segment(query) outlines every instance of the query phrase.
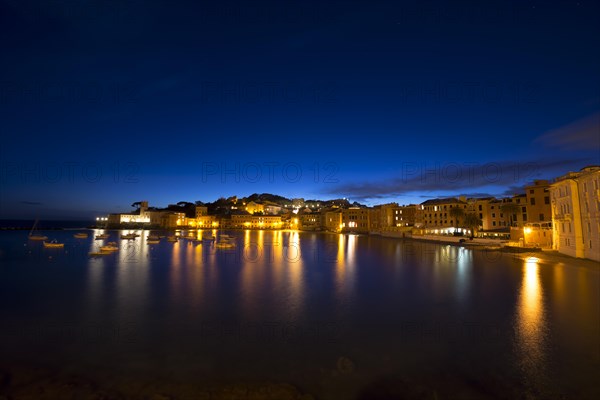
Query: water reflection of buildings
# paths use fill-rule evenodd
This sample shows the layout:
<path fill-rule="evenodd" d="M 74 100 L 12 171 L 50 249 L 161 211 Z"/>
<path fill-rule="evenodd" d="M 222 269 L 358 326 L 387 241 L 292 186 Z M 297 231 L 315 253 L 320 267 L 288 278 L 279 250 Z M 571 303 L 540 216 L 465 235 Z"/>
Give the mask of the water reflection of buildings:
<path fill-rule="evenodd" d="M 354 286 L 355 265 L 356 257 L 356 246 L 357 236 L 352 234 L 348 235 L 339 235 L 338 240 L 337 253 L 337 257 L 335 265 L 335 293 L 338 304 L 345 308 L 347 307 L 353 292 Z"/>
<path fill-rule="evenodd" d="M 471 268 L 473 264 L 473 251 L 462 247 L 457 248 L 456 263 L 457 267 L 456 272 L 456 281 L 457 297 L 462 304 L 467 304 L 469 289 L 471 282 L 472 273 Z"/>
<path fill-rule="evenodd" d="M 260 314 L 269 310 L 272 305 L 260 304 L 266 292 L 273 292 L 271 296 L 281 300 L 281 311 L 293 319 L 297 319 L 304 308 L 305 292 L 303 269 L 304 265 L 300 251 L 298 232 L 270 232 L 245 230 L 243 245 L 240 251 L 241 266 L 240 277 L 240 291 L 242 312 L 245 319 L 252 320 L 268 317 Z"/>
<path fill-rule="evenodd" d="M 543 302 L 543 292 L 540 280 L 538 260 L 534 256 L 527 259 L 523 268 L 523 275 L 521 288 L 516 313 L 516 335 L 517 353 L 520 359 L 521 367 L 525 376 L 530 382 L 539 384 L 543 374 L 542 369 L 545 357 L 545 316 Z"/>
<path fill-rule="evenodd" d="M 88 303 L 88 309 L 87 314 L 90 324 L 100 323 L 97 319 L 102 310 L 109 306 L 115 313 L 114 326 L 105 326 L 106 329 L 114 329 L 116 333 L 121 329 L 132 326 L 139 317 L 139 312 L 147 302 L 150 288 L 149 281 L 149 269 L 148 248 L 145 237 L 139 237 L 134 240 L 120 240 L 118 252 L 99 258 L 90 258 L 87 265 Z M 94 240 L 90 241 L 89 252 L 98 251 L 99 247 L 114 239 Z M 131 232 L 122 231 L 123 235 Z"/>

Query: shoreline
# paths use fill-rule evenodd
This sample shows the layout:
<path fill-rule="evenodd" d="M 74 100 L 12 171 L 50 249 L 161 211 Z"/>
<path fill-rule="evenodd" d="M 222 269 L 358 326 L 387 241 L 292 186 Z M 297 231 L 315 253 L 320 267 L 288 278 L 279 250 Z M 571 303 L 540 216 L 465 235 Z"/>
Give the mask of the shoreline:
<path fill-rule="evenodd" d="M 578 258 L 558 252 L 557 250 L 549 249 L 503 246 L 499 244 L 492 246 L 481 243 L 473 243 L 465 242 L 461 243 L 457 241 L 445 241 L 437 239 L 431 239 L 419 237 L 404 238 L 403 240 L 411 241 L 411 240 L 424 243 L 431 243 L 443 245 L 448 245 L 491 253 L 496 252 L 500 255 L 508 255 L 525 260 L 529 257 L 534 257 L 538 259 L 540 263 L 582 263 L 577 266 L 583 266 L 600 270 L 600 261 L 584 258 Z M 493 249 L 489 247 L 497 247 Z"/>
<path fill-rule="evenodd" d="M 551 262 L 579 262 L 589 264 L 591 267 L 600 268 L 600 261 L 596 261 L 588 258 L 578 258 L 564 254 L 552 249 L 545 249 L 534 247 L 524 247 L 510 246 L 508 241 L 504 240 L 477 238 L 469 239 L 468 237 L 456 236 L 437 236 L 431 235 L 415 236 L 412 235 L 403 237 L 366 232 L 364 233 L 345 233 L 322 230 L 270 229 L 219 228 L 192 228 L 188 227 L 176 228 L 105 228 L 88 226 L 78 228 L 52 227 L 39 229 L 41 231 L 96 230 L 115 231 L 115 232 L 132 230 L 153 231 L 166 231 L 203 230 L 210 231 L 214 230 L 233 231 L 280 231 L 285 232 L 289 231 L 311 233 L 343 235 L 357 235 L 383 238 L 404 241 L 412 241 L 424 243 L 431 243 L 441 245 L 447 245 L 488 252 L 497 252 L 501 254 L 524 255 L 518 258 L 524 259 L 528 256 L 534 256 L 542 261 Z M 27 231 L 31 229 L 30 227 L 0 227 L 0 232 L 5 231 Z"/>

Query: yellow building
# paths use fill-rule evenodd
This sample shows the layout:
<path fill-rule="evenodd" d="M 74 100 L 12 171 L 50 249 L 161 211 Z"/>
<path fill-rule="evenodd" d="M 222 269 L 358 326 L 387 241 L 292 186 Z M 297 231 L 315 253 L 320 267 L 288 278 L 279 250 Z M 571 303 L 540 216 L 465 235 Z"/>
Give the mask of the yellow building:
<path fill-rule="evenodd" d="M 342 228 L 342 211 L 338 209 L 332 210 L 324 212 L 325 218 L 325 224 L 324 222 L 325 229 L 331 232 L 341 232 Z"/>
<path fill-rule="evenodd" d="M 138 212 L 132 213 L 125 213 L 109 214 L 108 221 L 108 225 L 114 226 L 125 225 L 131 225 L 131 224 L 151 227 L 172 228 L 183 226 L 187 226 L 189 222 L 184 213 L 175 212 L 166 210 L 159 210 L 149 209 L 147 201 L 141 201 Z"/>
<path fill-rule="evenodd" d="M 538 247 L 546 249 L 551 249 L 553 242 L 553 231 L 551 222 L 534 222 L 525 224 L 523 231 L 523 242 L 524 246 L 531 246 Z"/>
<path fill-rule="evenodd" d="M 350 207 L 350 208 L 342 210 L 342 231 L 345 232 L 368 233 L 370 228 L 369 217 L 369 208 Z"/>
<path fill-rule="evenodd" d="M 406 205 L 404 206 L 399 206 L 392 209 L 393 213 L 393 219 L 391 225 L 393 227 L 403 227 L 414 226 L 416 221 L 417 205 Z"/>
<path fill-rule="evenodd" d="M 282 229 L 283 225 L 282 221 L 281 216 L 264 215 L 259 215 L 239 214 L 237 215 L 232 215 L 230 224 L 231 228 L 238 229 Z"/>
<path fill-rule="evenodd" d="M 378 218 L 378 221 L 374 221 L 374 218 L 371 218 L 371 224 L 375 224 L 379 229 L 382 229 L 391 227 L 396 226 L 396 222 L 393 218 L 398 215 L 397 211 L 400 209 L 398 203 L 388 203 L 386 204 L 378 205 L 373 207 L 374 210 L 379 210 L 379 213 L 372 213 L 373 216 Z"/>
<path fill-rule="evenodd" d="M 202 215 L 196 217 L 195 226 L 196 227 L 200 229 L 207 228 L 218 228 L 220 224 L 218 219 L 217 216 L 211 215 Z"/>
<path fill-rule="evenodd" d="M 173 228 L 187 226 L 188 224 L 187 219 L 185 213 L 171 212 L 163 212 L 163 214 L 161 217 L 161 221 L 160 226 L 164 228 Z"/>
<path fill-rule="evenodd" d="M 137 212 L 131 213 L 125 213 L 109 214 L 108 219 L 108 225 L 131 224 L 151 224 L 151 213 L 148 212 L 148 201 L 141 201 L 139 208 Z"/>
<path fill-rule="evenodd" d="M 416 223 L 419 224 L 425 234 L 452 234 L 455 232 L 463 232 L 463 228 L 460 227 L 461 223 L 460 218 L 456 218 L 451 210 L 454 208 L 462 209 L 463 214 L 468 212 L 468 205 L 465 197 L 458 198 L 448 198 L 428 200 L 422 203 L 417 207 L 416 218 Z"/>
<path fill-rule="evenodd" d="M 600 167 L 596 166 L 585 167 L 580 172 L 571 172 L 556 179 L 550 187 L 550 191 L 553 225 L 553 248 L 560 252 L 575 257 L 592 259 L 600 262 L 600 198 Z"/>
<path fill-rule="evenodd" d="M 524 223 L 531 223 L 550 222 L 552 219 L 552 212 L 550 198 L 550 183 L 546 180 L 535 180 L 533 184 L 525 187 L 527 203 L 526 207 L 527 215 L 523 217 Z"/>
<path fill-rule="evenodd" d="M 369 216 L 368 221 L 369 219 L 369 232 L 380 232 L 384 228 L 383 223 L 384 225 L 384 218 L 381 217 L 385 213 L 380 206 L 376 206 L 368 209 Z"/>
<path fill-rule="evenodd" d="M 262 204 L 257 203 L 253 201 L 251 201 L 246 204 L 245 209 L 248 213 L 253 214 L 257 212 L 264 212 L 264 205 Z"/>
<path fill-rule="evenodd" d="M 196 218 L 209 215 L 208 214 L 208 208 L 205 206 L 196 206 L 195 208 L 195 212 Z"/>
<path fill-rule="evenodd" d="M 322 217 L 321 213 L 315 212 L 304 212 L 298 216 L 299 224 L 298 228 L 302 230 L 322 230 Z"/>
<path fill-rule="evenodd" d="M 505 208 L 507 203 L 510 203 L 510 199 L 482 198 L 480 199 L 473 199 L 469 208 L 469 212 L 473 212 L 482 220 L 481 230 L 486 231 L 492 231 L 506 228 L 507 230 L 510 226 L 511 222 L 510 210 L 508 213 Z M 515 213 L 519 206 L 515 206 Z"/>

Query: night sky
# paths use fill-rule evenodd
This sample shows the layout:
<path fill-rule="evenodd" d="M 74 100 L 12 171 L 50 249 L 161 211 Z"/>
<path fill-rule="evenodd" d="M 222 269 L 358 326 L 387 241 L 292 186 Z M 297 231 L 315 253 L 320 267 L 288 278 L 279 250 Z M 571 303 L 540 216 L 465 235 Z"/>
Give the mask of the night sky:
<path fill-rule="evenodd" d="M 599 125 L 600 95 L 600 6 L 597 1 L 401 2 L 243 1 L 239 2 L 107 1 L 43 1 L 1 0 L 0 27 L 2 54 L 0 85 L 1 173 L 0 218 L 84 218 L 130 210 L 132 201 L 147 200 L 158 207 L 181 201 L 212 201 L 220 197 L 267 192 L 289 197 L 322 198 L 346 197 L 370 205 L 386 202 L 419 203 L 433 196 L 514 194 L 535 178 L 552 178 L 600 161 Z"/>

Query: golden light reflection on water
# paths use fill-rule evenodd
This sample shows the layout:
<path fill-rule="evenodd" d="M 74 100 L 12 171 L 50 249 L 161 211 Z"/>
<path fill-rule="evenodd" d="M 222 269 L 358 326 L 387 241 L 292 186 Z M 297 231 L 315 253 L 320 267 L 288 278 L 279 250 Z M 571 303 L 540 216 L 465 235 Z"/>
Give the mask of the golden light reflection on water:
<path fill-rule="evenodd" d="M 93 315 L 100 306 L 100 301 L 102 293 L 102 285 L 104 273 L 104 258 L 94 258 L 90 257 L 88 261 L 87 277 L 88 295 L 88 302 L 90 309 L 89 315 Z M 88 253 L 99 251 L 99 247 L 105 245 L 106 240 L 91 240 L 89 243 Z M 92 234 L 94 235 L 98 234 L 98 230 Z"/>
<path fill-rule="evenodd" d="M 116 304 L 113 309 L 117 310 L 121 324 L 132 320 L 147 300 L 149 287 L 148 252 L 145 235 L 132 240 L 124 240 L 118 239 L 118 235 L 131 233 L 136 231 L 124 230 L 113 234 L 109 239 L 95 240 L 90 240 L 88 252 L 98 252 L 101 246 L 105 246 L 110 242 L 117 242 L 118 251 L 99 257 L 89 257 L 87 268 L 87 284 L 89 288 L 89 307 L 91 312 L 87 315 L 93 316 L 107 304 Z"/>
<path fill-rule="evenodd" d="M 241 307 L 244 317 L 251 320 L 259 317 L 264 308 L 261 303 L 265 297 L 274 297 L 280 299 L 281 304 L 289 315 L 295 318 L 301 313 L 304 307 L 305 291 L 303 271 L 304 265 L 300 251 L 299 236 L 297 232 L 272 232 L 246 230 L 243 234 L 244 242 L 240 245 L 238 257 L 241 261 L 240 284 Z"/>
<path fill-rule="evenodd" d="M 291 244 L 288 248 L 293 248 L 292 253 L 288 255 L 288 262 L 284 265 L 287 271 L 284 286 L 286 289 L 291 314 L 296 318 L 301 313 L 303 309 L 305 298 L 305 293 L 303 272 L 304 266 L 300 251 L 300 241 L 298 232 L 291 232 L 288 243 Z"/>
<path fill-rule="evenodd" d="M 471 282 L 471 269 L 473 261 L 473 255 L 471 250 L 460 247 L 457 251 L 458 253 L 456 256 L 455 261 L 457 266 L 455 282 L 458 300 L 462 303 L 466 303 Z"/>
<path fill-rule="evenodd" d="M 346 270 L 344 250 L 345 244 L 345 236 L 340 234 L 338 237 L 337 255 L 335 267 L 336 273 L 336 280 L 338 284 L 337 284 L 335 289 L 340 290 L 340 282 L 343 282 L 345 278 L 345 274 Z"/>
<path fill-rule="evenodd" d="M 245 230 L 243 236 L 243 244 L 241 249 L 238 248 L 242 262 L 241 266 L 240 287 L 240 294 L 241 300 L 240 305 L 243 315 L 249 319 L 253 319 L 257 317 L 260 310 L 259 303 L 261 280 L 265 279 L 265 270 L 264 265 L 260 261 L 260 252 L 264 247 L 264 243 L 252 239 L 252 232 L 249 230 Z M 264 241 L 264 236 L 260 236 L 262 237 Z"/>
<path fill-rule="evenodd" d="M 335 293 L 338 301 L 342 308 L 347 308 L 354 289 L 354 278 L 355 270 L 357 235 L 339 235 L 338 239 L 337 258 L 334 266 L 335 270 Z"/>
<path fill-rule="evenodd" d="M 545 316 L 543 302 L 543 292 L 540 280 L 539 271 L 540 267 L 536 259 L 529 258 L 525 262 L 523 268 L 523 275 L 519 298 L 517 305 L 516 322 L 517 344 L 522 370 L 530 380 L 537 380 L 540 378 L 545 357 L 544 353 L 545 341 L 544 333 L 545 325 Z"/>

